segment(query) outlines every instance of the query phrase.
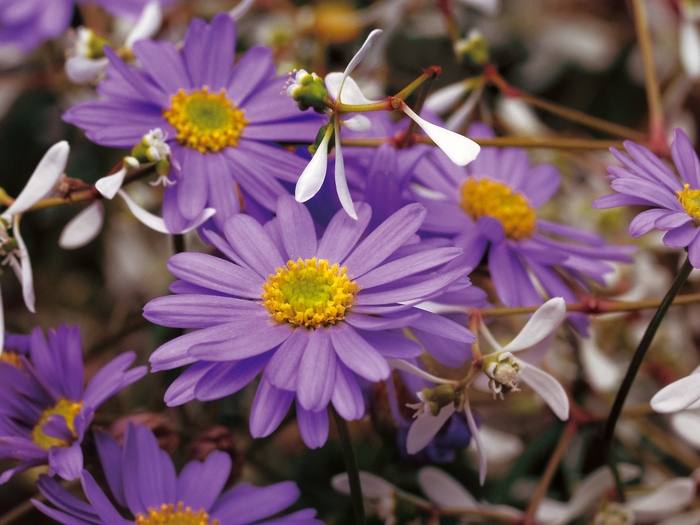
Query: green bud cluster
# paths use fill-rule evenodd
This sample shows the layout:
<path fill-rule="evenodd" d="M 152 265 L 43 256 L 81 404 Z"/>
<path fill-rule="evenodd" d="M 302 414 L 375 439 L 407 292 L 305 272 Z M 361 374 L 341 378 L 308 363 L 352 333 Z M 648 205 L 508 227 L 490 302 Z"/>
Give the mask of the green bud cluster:
<path fill-rule="evenodd" d="M 432 389 L 425 388 L 421 391 L 426 400 L 431 412 L 434 416 L 438 415 L 442 408 L 454 403 L 456 410 L 462 410 L 465 400 L 465 396 L 463 390 L 457 389 L 451 384 L 441 384 Z"/>
<path fill-rule="evenodd" d="M 295 100 L 302 111 L 312 108 L 318 113 L 325 113 L 327 108 L 326 101 L 330 98 L 322 78 L 312 74 L 307 74 L 300 79 L 298 84 L 291 94 L 293 99 Z"/>

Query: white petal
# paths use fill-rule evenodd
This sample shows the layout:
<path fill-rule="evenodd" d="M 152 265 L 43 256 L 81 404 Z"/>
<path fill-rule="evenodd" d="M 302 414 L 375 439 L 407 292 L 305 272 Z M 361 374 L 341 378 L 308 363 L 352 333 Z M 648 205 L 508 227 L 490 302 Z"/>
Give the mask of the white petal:
<path fill-rule="evenodd" d="M 558 297 L 549 300 L 542 305 L 532 316 L 517 336 L 507 345 L 502 349 L 512 353 L 529 348 L 542 340 L 557 329 L 563 320 L 566 313 L 565 301 L 562 298 Z"/>
<path fill-rule="evenodd" d="M 329 94 L 334 100 L 338 100 L 338 93 L 342 84 L 343 85 L 342 96 L 342 103 L 355 105 L 368 104 L 375 102 L 365 97 L 357 84 L 352 77 L 346 77 L 343 84 L 344 74 L 339 72 L 333 72 L 326 75 L 324 79 L 324 83 Z"/>
<path fill-rule="evenodd" d="M 665 483 L 654 491 L 648 494 L 632 500 L 627 503 L 627 506 L 633 510 L 635 514 L 635 518 L 638 523 L 652 522 L 676 514 L 687 505 L 688 505 L 693 498 L 695 493 L 695 481 L 689 478 L 675 478 Z"/>
<path fill-rule="evenodd" d="M 480 146 L 475 142 L 462 135 L 425 121 L 407 106 L 403 104 L 402 110 L 423 129 L 428 136 L 450 159 L 454 163 L 459 166 L 465 166 L 476 158 L 480 150 Z"/>
<path fill-rule="evenodd" d="M 353 131 L 361 132 L 365 132 L 371 130 L 371 122 L 368 118 L 363 115 L 356 115 L 352 117 L 341 122 L 342 124 L 346 126 Z"/>
<path fill-rule="evenodd" d="M 467 99 L 446 121 L 446 128 L 453 131 L 463 128 L 468 120 L 477 104 L 480 100 L 483 92 L 484 86 L 482 85 L 471 94 Z"/>
<path fill-rule="evenodd" d="M 335 119 L 335 161 L 335 181 L 337 194 L 343 208 L 353 219 L 357 220 L 357 217 L 347 183 L 345 172 L 340 139 L 339 119 Z"/>
<path fill-rule="evenodd" d="M 27 248 L 20 233 L 19 224 L 20 216 L 14 216 L 13 234 L 18 243 L 18 247 L 20 267 L 20 281 L 22 286 L 23 298 L 26 306 L 30 312 L 35 313 L 35 295 L 33 285 L 33 276 L 31 264 Z"/>
<path fill-rule="evenodd" d="M 77 56 L 67 58 L 65 65 L 66 74 L 71 81 L 78 84 L 82 84 L 95 81 L 110 61 L 106 58 L 93 59 Z"/>
<path fill-rule="evenodd" d="M 343 74 L 343 79 L 339 88 L 338 92 L 340 96 L 345 80 L 352 72 L 368 52 L 373 42 L 382 34 L 382 30 L 378 29 L 374 29 L 369 35 L 361 47 L 348 64 Z"/>
<path fill-rule="evenodd" d="M 193 230 L 200 226 L 215 214 L 216 210 L 212 208 L 206 208 L 195 218 L 189 223 L 185 227 L 182 231 L 172 231 L 168 230 L 163 219 L 152 214 L 141 207 L 132 200 L 124 190 L 119 190 L 118 194 L 123 198 L 133 215 L 142 223 L 152 229 L 161 233 L 172 234 L 183 234 Z"/>
<path fill-rule="evenodd" d="M 361 471 L 359 473 L 361 489 L 363 496 L 371 498 L 383 498 L 392 495 L 396 490 L 394 486 L 382 478 L 367 472 Z M 345 494 L 350 494 L 350 490 L 349 481 L 347 473 L 341 473 L 332 478 L 331 483 L 334 489 Z"/>
<path fill-rule="evenodd" d="M 472 495 L 456 480 L 445 472 L 434 467 L 423 467 L 418 473 L 418 482 L 421 488 L 428 498 L 440 508 L 448 508 L 458 510 L 472 509 L 477 508 L 478 504 Z"/>
<path fill-rule="evenodd" d="M 690 78 L 695 79 L 700 78 L 700 34 L 695 24 L 686 20 L 680 27 L 679 36 L 680 56 L 683 67 L 686 73 Z"/>
<path fill-rule="evenodd" d="M 136 24 L 130 32 L 125 41 L 125 46 L 130 48 L 136 41 L 153 37 L 157 32 L 161 26 L 162 22 L 162 10 L 158 1 L 150 1 L 144 8 Z"/>
<path fill-rule="evenodd" d="M 94 184 L 96 188 L 106 199 L 112 199 L 120 189 L 123 183 L 127 171 L 125 166 L 115 173 L 101 178 Z"/>
<path fill-rule="evenodd" d="M 67 141 L 60 141 L 51 147 L 45 154 L 39 163 L 25 186 L 13 203 L 2 215 L 7 217 L 24 212 L 45 196 L 54 186 L 64 171 L 70 149 Z"/>
<path fill-rule="evenodd" d="M 468 86 L 463 80 L 462 81 L 449 85 L 435 91 L 426 98 L 424 106 L 434 112 L 440 114 L 444 113 L 451 109 L 460 99 L 464 94 Z"/>
<path fill-rule="evenodd" d="M 454 403 L 443 407 L 440 411 L 437 416 L 433 416 L 429 411 L 416 418 L 410 428 L 407 435 L 406 447 L 409 454 L 415 454 L 427 446 L 443 425 L 455 411 Z"/>
<path fill-rule="evenodd" d="M 535 515 L 536 523 L 544 525 L 550 525 L 561 524 L 569 522 L 574 516 L 571 515 L 568 504 L 548 498 L 543 498 L 538 507 Z"/>
<path fill-rule="evenodd" d="M 652 409 L 657 412 L 664 413 L 676 412 L 684 409 L 696 401 L 700 400 L 700 375 L 696 374 L 691 374 L 666 386 L 654 395 L 650 401 Z"/>
<path fill-rule="evenodd" d="M 483 486 L 486 477 L 487 469 L 487 460 L 484 447 L 479 430 L 474 419 L 470 406 L 468 398 L 465 401 L 465 406 L 464 408 L 467 419 L 468 425 L 477 449 L 479 460 L 479 476 L 480 484 Z"/>
<path fill-rule="evenodd" d="M 250 8 L 254 4 L 255 0 L 243 0 L 234 8 L 229 11 L 229 16 L 235 21 L 241 18 Z"/>
<path fill-rule="evenodd" d="M 329 126 L 327 131 L 308 165 L 304 169 L 296 185 L 295 192 L 295 197 L 298 202 L 305 202 L 310 199 L 318 192 L 322 185 L 326 175 L 328 160 L 328 144 L 330 139 L 332 128 Z"/>
<path fill-rule="evenodd" d="M 700 508 L 692 511 L 685 513 L 669 518 L 665 519 L 656 525 L 700 525 Z"/>
<path fill-rule="evenodd" d="M 410 363 L 399 359 L 387 359 L 388 364 L 394 369 L 403 371 L 437 384 L 449 384 L 453 382 L 430 374 Z"/>
<path fill-rule="evenodd" d="M 458 0 L 462 3 L 481 12 L 482 13 L 489 16 L 495 16 L 499 14 L 501 7 L 501 0 Z"/>
<path fill-rule="evenodd" d="M 522 369 L 519 377 L 537 393 L 541 396 L 559 418 L 564 421 L 568 419 L 569 415 L 569 399 L 563 387 L 554 377 L 538 368 L 519 360 L 518 361 Z"/>
<path fill-rule="evenodd" d="M 606 356 L 598 347 L 595 341 L 591 338 L 581 339 L 580 354 L 585 378 L 590 383 L 594 390 L 601 392 L 607 392 L 619 387 L 624 372 L 618 364 Z"/>
<path fill-rule="evenodd" d="M 681 412 L 674 414 L 670 417 L 670 425 L 676 433 L 678 435 L 696 449 L 700 449 L 700 416 L 697 412 L 681 411 Z"/>
<path fill-rule="evenodd" d="M 104 207 L 101 202 L 97 201 L 91 204 L 79 213 L 66 225 L 61 233 L 58 243 L 61 248 L 66 249 L 75 249 L 84 246 L 94 239 L 99 233 L 103 225 L 104 213 Z"/>
<path fill-rule="evenodd" d="M 499 463 L 502 464 L 509 462 L 522 453 L 524 446 L 522 440 L 515 435 L 500 431 L 482 424 L 479 430 L 484 446 L 484 451 L 487 458 L 487 462 L 492 465 Z M 474 442 L 470 443 L 469 449 L 477 450 Z M 484 373 L 482 376 L 486 377 Z"/>

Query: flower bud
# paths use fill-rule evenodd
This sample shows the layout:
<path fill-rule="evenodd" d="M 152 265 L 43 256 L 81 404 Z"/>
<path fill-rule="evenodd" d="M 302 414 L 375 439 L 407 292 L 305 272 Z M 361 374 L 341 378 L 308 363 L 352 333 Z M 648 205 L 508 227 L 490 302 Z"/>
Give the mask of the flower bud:
<path fill-rule="evenodd" d="M 286 94 L 293 98 L 297 102 L 300 109 L 304 111 L 311 107 L 318 113 L 325 113 L 327 106 L 325 101 L 329 99 L 329 95 L 325 85 L 323 79 L 314 73 L 309 73 L 303 69 L 296 72 L 294 76 L 290 72 L 290 77 L 286 85 Z"/>
<path fill-rule="evenodd" d="M 483 65 L 489 62 L 490 56 L 490 47 L 488 42 L 485 38 L 482 33 L 477 30 L 472 30 L 466 38 L 460 40 L 455 43 L 454 47 L 456 55 L 460 59 L 468 58 L 476 64 Z"/>

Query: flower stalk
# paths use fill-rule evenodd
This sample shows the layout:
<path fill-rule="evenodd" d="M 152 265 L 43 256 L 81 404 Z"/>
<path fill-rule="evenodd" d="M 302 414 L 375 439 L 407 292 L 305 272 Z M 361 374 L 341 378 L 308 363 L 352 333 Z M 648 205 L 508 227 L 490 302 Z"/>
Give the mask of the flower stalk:
<path fill-rule="evenodd" d="M 336 411 L 333 407 L 330 407 L 330 411 L 333 417 L 340 439 L 348 476 L 350 489 L 350 495 L 357 525 L 366 525 L 366 520 L 362 492 L 360 483 L 359 470 L 356 456 L 349 431 L 347 423 Z"/>

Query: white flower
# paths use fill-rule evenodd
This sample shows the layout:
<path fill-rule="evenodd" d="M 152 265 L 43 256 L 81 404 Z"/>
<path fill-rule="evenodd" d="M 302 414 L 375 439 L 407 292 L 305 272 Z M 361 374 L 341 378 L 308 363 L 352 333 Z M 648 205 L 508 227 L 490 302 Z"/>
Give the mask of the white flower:
<path fill-rule="evenodd" d="M 654 411 L 662 413 L 668 413 L 677 412 L 689 408 L 698 408 L 694 404 L 700 400 L 700 366 L 691 372 L 691 374 L 668 385 L 655 394 L 651 400 L 651 406 Z"/>
<path fill-rule="evenodd" d="M 4 258 L 1 264 L 10 264 L 21 283 L 24 302 L 28 309 L 33 313 L 35 301 L 32 270 L 28 252 L 19 230 L 19 223 L 21 214 L 30 208 L 49 193 L 53 188 L 64 171 L 70 149 L 67 142 L 61 141 L 50 148 L 45 154 L 37 166 L 24 188 L 13 202 L 0 216 L 0 253 Z M 0 352 L 2 351 L 4 338 L 4 312 L 0 301 Z M 12 229 L 12 236 L 7 232 Z"/>

